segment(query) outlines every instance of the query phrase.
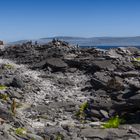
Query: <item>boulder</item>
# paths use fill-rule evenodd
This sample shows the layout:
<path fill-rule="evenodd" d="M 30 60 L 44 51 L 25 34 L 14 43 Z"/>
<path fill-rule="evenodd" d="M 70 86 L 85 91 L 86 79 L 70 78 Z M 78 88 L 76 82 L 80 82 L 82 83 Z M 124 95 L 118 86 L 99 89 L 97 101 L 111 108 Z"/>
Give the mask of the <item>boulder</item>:
<path fill-rule="evenodd" d="M 93 78 L 90 80 L 91 86 L 92 84 L 93 89 L 97 90 L 100 89 L 106 89 L 107 85 L 104 81 L 99 80 L 95 78 Z"/>
<path fill-rule="evenodd" d="M 106 57 L 108 58 L 117 59 L 119 59 L 117 58 L 122 59 L 122 55 L 117 53 L 115 49 L 111 49 L 106 52 Z"/>
<path fill-rule="evenodd" d="M 9 113 L 11 112 L 7 110 L 9 109 L 5 107 L 6 108 L 0 107 L 0 118 L 1 118 L 7 121 L 7 122 L 12 121 L 13 121 L 13 117 L 11 113 Z"/>
<path fill-rule="evenodd" d="M 44 68 L 47 67 L 49 67 L 53 69 L 53 71 L 65 70 L 63 69 L 67 68 L 68 65 L 61 59 L 59 58 L 49 58 L 47 59 L 46 60 L 46 65 L 45 63 Z"/>
<path fill-rule="evenodd" d="M 133 134 L 135 133 L 133 132 L 138 132 L 133 128 L 132 127 L 133 131 L 130 131 L 130 128 L 120 129 L 115 128 L 105 129 L 98 129 L 88 128 L 84 128 L 86 129 L 82 129 L 81 134 L 82 136 L 87 138 L 94 139 L 98 139 L 96 138 L 104 140 L 106 139 L 109 140 L 120 140 L 125 139 L 123 140 L 128 139 L 138 139 L 138 136 Z"/>
<path fill-rule="evenodd" d="M 85 128 L 87 129 L 82 129 L 81 134 L 83 137 L 90 138 L 95 139 L 93 138 L 98 138 L 103 139 L 107 138 L 108 134 L 109 133 L 105 130 L 103 129 L 99 129 Z"/>
<path fill-rule="evenodd" d="M 140 80 L 138 78 L 132 77 L 130 78 L 125 78 L 125 82 L 128 84 L 129 84 L 130 87 L 136 90 L 140 89 Z"/>
<path fill-rule="evenodd" d="M 122 73 L 122 76 L 125 77 L 138 77 L 140 75 L 139 71 L 135 71 L 137 70 L 133 71 L 135 70 L 131 71 L 130 71 Z"/>
<path fill-rule="evenodd" d="M 129 102 L 133 103 L 133 105 L 138 106 L 140 109 L 140 93 L 138 94 L 137 94 L 129 98 Z"/>
<path fill-rule="evenodd" d="M 110 77 L 109 73 L 102 71 L 104 72 L 98 72 L 94 73 L 94 77 L 103 82 L 106 83 L 110 80 L 111 80 L 111 75 Z"/>
<path fill-rule="evenodd" d="M 104 70 L 113 71 L 117 68 L 116 67 L 113 63 L 112 65 L 112 61 L 110 60 L 96 60 L 92 62 L 92 65 L 93 69 L 95 66 L 97 69 Z"/>
<path fill-rule="evenodd" d="M 17 88 L 24 88 L 25 86 L 25 85 L 21 77 L 20 76 L 16 76 L 15 78 L 14 76 L 12 83 L 9 85 Z"/>

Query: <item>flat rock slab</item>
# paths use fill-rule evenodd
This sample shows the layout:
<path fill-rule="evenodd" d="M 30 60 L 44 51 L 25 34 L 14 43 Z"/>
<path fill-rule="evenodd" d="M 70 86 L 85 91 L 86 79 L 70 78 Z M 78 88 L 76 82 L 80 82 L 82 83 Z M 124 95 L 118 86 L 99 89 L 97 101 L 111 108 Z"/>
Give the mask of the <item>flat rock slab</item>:
<path fill-rule="evenodd" d="M 88 129 L 84 129 L 81 131 L 81 135 L 84 137 L 89 138 L 94 138 L 107 139 L 112 140 L 110 139 L 119 138 L 117 139 L 121 138 L 119 139 L 125 138 L 129 138 L 133 137 L 133 134 L 129 133 L 128 134 L 128 130 L 126 130 L 115 128 L 105 129 L 101 129 L 87 128 Z"/>
<path fill-rule="evenodd" d="M 109 71 L 113 70 L 112 71 L 116 69 L 116 67 L 114 64 L 113 65 L 111 60 L 103 60 L 97 61 L 97 60 L 93 62 L 92 65 L 99 69 L 111 70 Z"/>
<path fill-rule="evenodd" d="M 86 128 L 88 129 L 84 129 L 81 131 L 81 135 L 84 137 L 89 138 L 102 138 L 102 139 L 107 137 L 108 136 L 108 132 L 106 130 L 102 129 L 96 129 Z"/>

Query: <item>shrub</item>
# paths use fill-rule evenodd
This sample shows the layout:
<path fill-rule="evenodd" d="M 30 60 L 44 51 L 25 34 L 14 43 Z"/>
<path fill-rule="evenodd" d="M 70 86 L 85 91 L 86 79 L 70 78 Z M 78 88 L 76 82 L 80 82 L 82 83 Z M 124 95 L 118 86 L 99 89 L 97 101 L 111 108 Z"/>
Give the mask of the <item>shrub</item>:
<path fill-rule="evenodd" d="M 88 102 L 84 102 L 80 107 L 80 108 L 76 115 L 81 119 L 83 119 L 81 120 L 85 119 L 86 116 L 85 111 L 88 107 Z"/>
<path fill-rule="evenodd" d="M 8 86 L 0 85 L 0 90 L 5 90 L 7 87 Z"/>
<path fill-rule="evenodd" d="M 15 67 L 13 65 L 9 64 L 4 64 L 4 68 L 9 69 L 13 69 Z"/>
<path fill-rule="evenodd" d="M 104 124 L 103 123 L 101 127 L 104 128 L 118 128 L 120 124 L 124 122 L 124 120 L 120 118 L 119 118 L 118 114 L 117 116 L 111 118 L 106 122 Z"/>
<path fill-rule="evenodd" d="M 16 135 L 25 136 L 27 132 L 28 131 L 24 128 L 17 128 L 16 130 L 15 128 L 15 133 Z"/>
<path fill-rule="evenodd" d="M 65 137 L 61 134 L 57 134 L 56 139 L 57 140 L 63 140 L 64 138 Z"/>
<path fill-rule="evenodd" d="M 136 57 L 138 58 L 133 58 L 134 61 L 140 62 L 140 57 Z"/>

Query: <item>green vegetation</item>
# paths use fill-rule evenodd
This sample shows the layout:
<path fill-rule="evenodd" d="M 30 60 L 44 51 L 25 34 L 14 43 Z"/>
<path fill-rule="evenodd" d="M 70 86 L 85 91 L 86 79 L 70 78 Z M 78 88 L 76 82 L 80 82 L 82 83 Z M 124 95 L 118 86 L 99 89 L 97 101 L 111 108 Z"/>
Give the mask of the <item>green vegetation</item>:
<path fill-rule="evenodd" d="M 0 90 L 5 90 L 7 87 L 8 86 L 0 85 Z"/>
<path fill-rule="evenodd" d="M 5 100 L 3 101 L 7 101 L 8 95 L 6 94 L 0 94 L 0 99 Z"/>
<path fill-rule="evenodd" d="M 140 57 L 136 57 L 138 58 L 134 58 L 133 60 L 139 62 L 140 62 Z"/>
<path fill-rule="evenodd" d="M 64 138 L 65 137 L 61 134 L 59 134 L 56 136 L 56 140 L 63 140 Z"/>
<path fill-rule="evenodd" d="M 10 64 L 4 64 L 4 68 L 9 69 L 14 69 L 14 66 Z"/>
<path fill-rule="evenodd" d="M 17 128 L 16 130 L 15 128 L 15 133 L 16 135 L 25 136 L 27 132 L 28 131 L 24 128 Z"/>
<path fill-rule="evenodd" d="M 79 119 L 80 118 L 82 120 L 84 120 L 86 116 L 85 111 L 88 107 L 88 102 L 84 102 L 80 107 L 79 111 L 77 112 L 76 117 L 77 115 Z"/>
<path fill-rule="evenodd" d="M 117 116 L 111 118 L 100 127 L 105 128 L 118 128 L 120 124 L 124 122 L 124 120 L 120 118 L 119 118 L 118 114 Z"/>
<path fill-rule="evenodd" d="M 133 58 L 133 60 L 131 61 L 136 68 L 139 68 L 140 66 L 140 57 L 136 57 L 138 58 Z"/>
<path fill-rule="evenodd" d="M 138 61 L 134 61 L 132 62 L 135 67 L 140 67 L 140 63 Z"/>

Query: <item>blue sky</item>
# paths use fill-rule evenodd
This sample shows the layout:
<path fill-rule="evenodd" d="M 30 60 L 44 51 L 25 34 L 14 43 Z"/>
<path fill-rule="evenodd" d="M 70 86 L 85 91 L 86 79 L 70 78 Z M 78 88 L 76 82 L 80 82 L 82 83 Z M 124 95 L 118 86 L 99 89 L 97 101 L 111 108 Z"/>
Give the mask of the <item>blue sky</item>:
<path fill-rule="evenodd" d="M 140 0 L 0 0 L 0 40 L 11 41 L 23 39 L 35 39 L 44 37 L 59 36 L 75 36 L 88 37 L 111 36 L 140 36 Z"/>

